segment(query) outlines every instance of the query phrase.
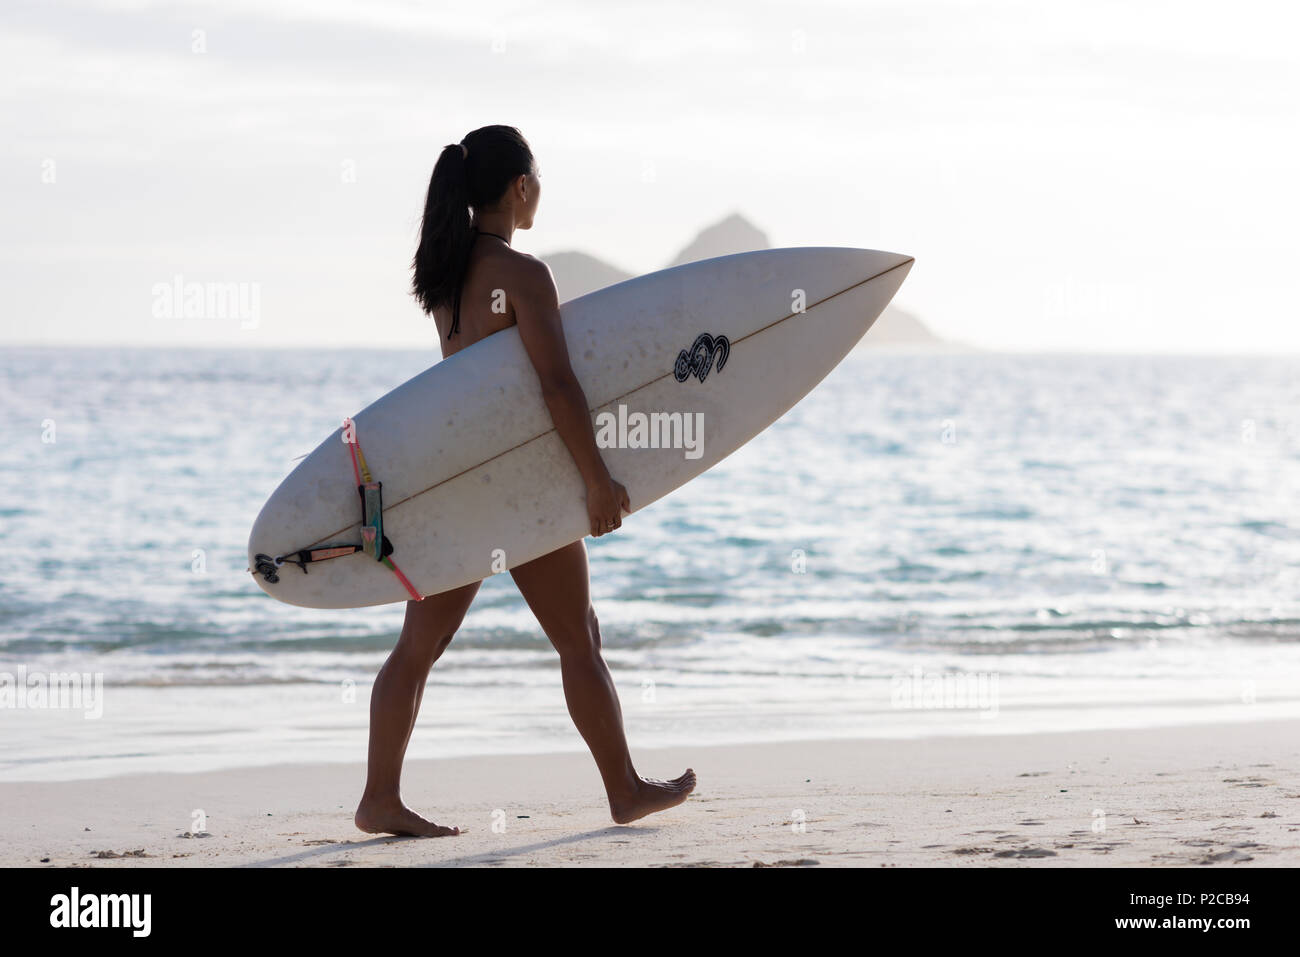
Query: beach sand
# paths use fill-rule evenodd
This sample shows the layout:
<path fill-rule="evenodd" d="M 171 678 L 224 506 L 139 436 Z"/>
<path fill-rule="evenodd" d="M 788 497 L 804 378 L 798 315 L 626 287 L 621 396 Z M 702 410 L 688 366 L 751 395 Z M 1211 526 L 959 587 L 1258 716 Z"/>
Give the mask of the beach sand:
<path fill-rule="evenodd" d="M 0 784 L 4 866 L 523 866 L 534 865 L 693 866 L 1297 866 L 1300 858 L 1300 720 L 1116 731 L 900 740 L 842 740 L 633 751 L 642 774 L 669 778 L 691 765 L 699 775 L 700 787 L 685 805 L 624 827 L 611 823 L 593 763 L 585 753 L 440 759 L 407 764 L 403 796 L 417 811 L 466 831 L 459 837 L 426 840 L 368 836 L 354 829 L 351 817 L 365 777 L 363 764 L 284 765 L 190 774 L 146 774 L 77 782 Z M 191 837 L 197 808 L 205 813 L 207 834 Z"/>

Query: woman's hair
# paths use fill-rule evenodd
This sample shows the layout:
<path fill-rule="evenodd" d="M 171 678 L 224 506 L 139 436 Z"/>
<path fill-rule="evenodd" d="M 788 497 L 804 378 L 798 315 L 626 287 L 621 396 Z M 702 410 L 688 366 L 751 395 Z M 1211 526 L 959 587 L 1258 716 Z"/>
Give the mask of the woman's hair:
<path fill-rule="evenodd" d="M 517 128 L 492 124 L 472 131 L 459 143 L 445 146 L 432 171 L 422 221 L 419 245 L 414 258 L 412 292 L 423 310 L 430 314 L 438 306 L 450 306 L 468 264 L 473 237 L 470 210 L 489 206 L 500 200 L 513 178 L 534 172 L 534 158 L 527 142 Z"/>

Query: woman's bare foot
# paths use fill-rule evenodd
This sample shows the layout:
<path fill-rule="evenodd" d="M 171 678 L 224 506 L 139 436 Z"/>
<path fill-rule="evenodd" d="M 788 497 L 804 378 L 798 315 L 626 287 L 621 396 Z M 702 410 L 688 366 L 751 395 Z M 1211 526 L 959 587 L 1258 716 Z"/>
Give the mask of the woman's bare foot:
<path fill-rule="evenodd" d="M 459 827 L 440 826 L 423 818 L 400 802 L 380 804 L 363 799 L 354 816 L 354 822 L 359 829 L 368 833 L 385 833 L 403 836 L 432 837 L 455 836 L 460 834 Z"/>
<path fill-rule="evenodd" d="M 610 798 L 611 816 L 617 824 L 626 824 L 651 814 L 683 803 L 696 786 L 696 778 L 692 769 L 688 769 L 683 775 L 669 781 L 638 778 L 634 792 L 628 795 Z"/>

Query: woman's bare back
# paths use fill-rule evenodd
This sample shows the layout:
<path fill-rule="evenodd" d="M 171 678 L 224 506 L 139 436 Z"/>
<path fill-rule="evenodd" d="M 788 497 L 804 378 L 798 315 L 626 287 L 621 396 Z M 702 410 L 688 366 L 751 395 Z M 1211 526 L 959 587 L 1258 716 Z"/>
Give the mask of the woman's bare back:
<path fill-rule="evenodd" d="M 481 233 L 474 244 L 461 288 L 458 330 L 449 337 L 453 324 L 452 307 L 446 306 L 436 309 L 434 315 L 444 358 L 486 337 L 517 324 L 512 292 L 521 267 L 527 262 L 537 262 L 536 258 L 514 250 L 493 235 Z"/>

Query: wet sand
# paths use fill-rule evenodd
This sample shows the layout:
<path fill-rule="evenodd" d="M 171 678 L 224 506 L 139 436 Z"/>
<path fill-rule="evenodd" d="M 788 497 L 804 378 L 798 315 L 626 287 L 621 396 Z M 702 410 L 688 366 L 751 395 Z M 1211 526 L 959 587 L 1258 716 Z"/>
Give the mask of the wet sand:
<path fill-rule="evenodd" d="M 1276 721 L 1155 729 L 899 740 L 839 740 L 633 751 L 643 775 L 667 778 L 693 766 L 701 784 L 685 805 L 623 827 L 611 823 L 594 766 L 587 753 L 459 758 L 410 762 L 404 777 L 404 798 L 416 811 L 465 832 L 454 838 L 418 839 L 367 836 L 354 828 L 351 817 L 365 777 L 362 764 L 283 765 L 190 774 L 145 774 L 78 782 L 0 783 L 4 866 L 857 866 L 1300 866 L 1300 721 Z"/>

